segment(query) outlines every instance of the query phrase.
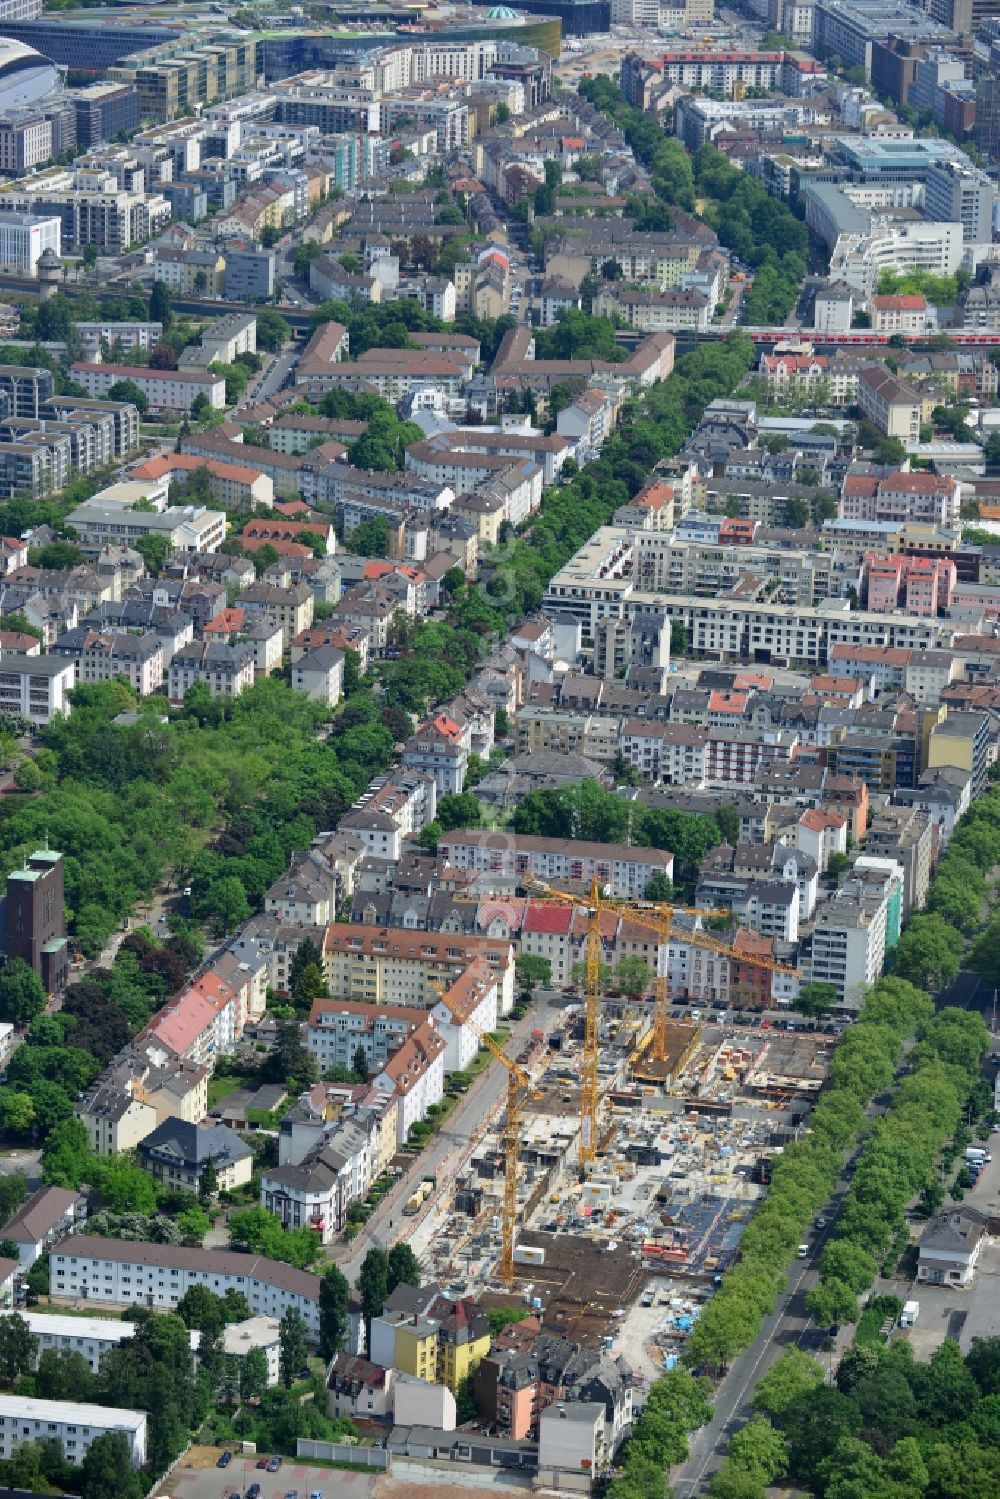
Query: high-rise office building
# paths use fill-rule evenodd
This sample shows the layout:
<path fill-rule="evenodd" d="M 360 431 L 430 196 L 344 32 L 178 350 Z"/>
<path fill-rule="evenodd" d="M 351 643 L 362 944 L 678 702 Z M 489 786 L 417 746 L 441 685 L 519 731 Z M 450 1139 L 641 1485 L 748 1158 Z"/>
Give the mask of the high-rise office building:
<path fill-rule="evenodd" d="M 996 187 L 988 175 L 972 165 L 946 160 L 935 163 L 929 168 L 925 183 L 924 211 L 927 218 L 939 222 L 960 222 L 963 227 L 963 239 L 968 243 L 989 244 L 992 239 L 993 210 L 996 197 Z"/>

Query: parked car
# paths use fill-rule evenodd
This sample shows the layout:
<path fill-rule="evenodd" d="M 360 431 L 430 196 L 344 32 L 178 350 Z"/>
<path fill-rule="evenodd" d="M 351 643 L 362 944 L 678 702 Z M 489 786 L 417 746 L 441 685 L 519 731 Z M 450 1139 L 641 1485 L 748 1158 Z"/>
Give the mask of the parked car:
<path fill-rule="evenodd" d="M 282 1464 L 282 1458 L 278 1454 L 270 1457 L 266 1464 L 266 1472 L 271 1473 L 278 1472 Z"/>
<path fill-rule="evenodd" d="M 232 1453 L 226 1449 L 221 1454 L 217 1461 L 216 1466 L 221 1469 L 228 1467 L 232 1460 Z"/>

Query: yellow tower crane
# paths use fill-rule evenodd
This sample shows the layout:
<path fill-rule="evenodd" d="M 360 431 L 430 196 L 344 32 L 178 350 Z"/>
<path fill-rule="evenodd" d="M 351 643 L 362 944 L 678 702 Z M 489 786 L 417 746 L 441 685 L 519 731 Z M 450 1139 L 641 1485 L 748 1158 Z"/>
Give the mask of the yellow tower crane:
<path fill-rule="evenodd" d="M 508 1079 L 505 1121 L 501 1136 L 501 1144 L 504 1160 L 504 1186 L 501 1219 L 501 1241 L 500 1280 L 505 1287 L 510 1287 L 514 1280 L 514 1255 L 517 1219 L 517 1199 L 519 1172 L 520 1126 L 525 1098 L 540 1096 L 530 1077 L 518 1063 L 509 1057 L 489 1033 L 481 1030 L 449 1003 L 447 992 L 441 984 L 434 984 L 434 988 L 457 1024 L 468 1025 L 478 1041 L 507 1071 Z"/>
<path fill-rule="evenodd" d="M 581 1167 L 586 1170 L 596 1159 L 598 1135 L 598 1029 L 600 1009 L 601 908 L 612 910 L 656 932 L 659 937 L 651 1054 L 658 1063 L 666 1060 L 666 1042 L 669 1017 L 669 942 L 674 914 L 716 918 L 731 915 L 730 910 L 676 907 L 668 903 L 637 901 L 605 896 L 596 877 L 591 880 L 589 902 L 574 894 L 539 883 L 538 898 L 576 905 L 586 903 L 588 912 L 583 1053 L 581 1063 Z M 768 970 L 793 975 L 798 971 L 761 956 L 742 952 L 698 929 L 685 938 L 692 944 Z"/>
<path fill-rule="evenodd" d="M 601 945 L 600 915 L 602 908 L 631 915 L 640 910 L 646 916 L 645 924 L 653 925 L 660 938 L 655 994 L 656 998 L 653 1032 L 654 1055 L 661 1061 L 665 1055 L 667 1022 L 669 1015 L 668 959 L 671 924 L 675 912 L 697 916 L 728 916 L 728 911 L 676 907 L 660 902 L 636 902 L 604 895 L 596 875 L 591 879 L 589 902 L 581 896 L 539 883 L 537 897 L 565 904 L 586 905 L 588 913 L 583 1047 L 581 1065 L 580 1111 L 581 1119 L 580 1163 L 583 1170 L 591 1166 L 596 1158 L 598 1135 L 598 1083 Z"/>

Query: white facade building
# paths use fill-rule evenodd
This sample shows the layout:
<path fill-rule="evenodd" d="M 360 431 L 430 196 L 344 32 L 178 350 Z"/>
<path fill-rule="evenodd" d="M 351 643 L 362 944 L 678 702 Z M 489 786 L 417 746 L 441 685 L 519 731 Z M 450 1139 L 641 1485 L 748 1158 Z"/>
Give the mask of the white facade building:
<path fill-rule="evenodd" d="M 9 1460 L 18 1444 L 52 1439 L 60 1442 L 67 1463 L 80 1464 L 95 1438 L 111 1432 L 121 1432 L 127 1440 L 133 1466 L 139 1468 L 146 1459 L 146 1412 L 58 1401 L 39 1400 L 16 1395 L 0 1394 L 0 1460 Z"/>
<path fill-rule="evenodd" d="M 144 1304 L 152 1308 L 173 1309 L 189 1287 L 200 1283 L 221 1297 L 229 1287 L 244 1293 L 253 1313 L 279 1317 L 292 1305 L 302 1313 L 310 1340 L 319 1337 L 319 1277 L 258 1255 L 78 1236 L 53 1250 L 50 1257 L 50 1295 L 124 1306 Z"/>
<path fill-rule="evenodd" d="M 77 664 L 73 660 L 55 656 L 31 656 L 7 651 L 0 653 L 0 711 L 25 717 L 38 726 L 46 726 L 57 713 L 70 714 L 68 695 L 77 682 Z"/>
<path fill-rule="evenodd" d="M 24 271 L 31 275 L 36 273 L 38 259 L 44 251 L 51 249 L 58 257 L 61 247 L 61 220 L 54 216 L 36 216 L 26 212 L 0 212 L 0 264 Z"/>

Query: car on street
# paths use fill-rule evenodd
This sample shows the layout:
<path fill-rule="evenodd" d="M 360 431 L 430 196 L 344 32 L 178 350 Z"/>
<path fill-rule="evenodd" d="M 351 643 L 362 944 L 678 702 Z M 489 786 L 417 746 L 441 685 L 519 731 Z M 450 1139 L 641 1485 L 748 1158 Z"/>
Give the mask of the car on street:
<path fill-rule="evenodd" d="M 819 1229 L 825 1229 L 828 1223 L 828 1219 L 822 1215 L 816 1218 L 816 1227 Z"/>

